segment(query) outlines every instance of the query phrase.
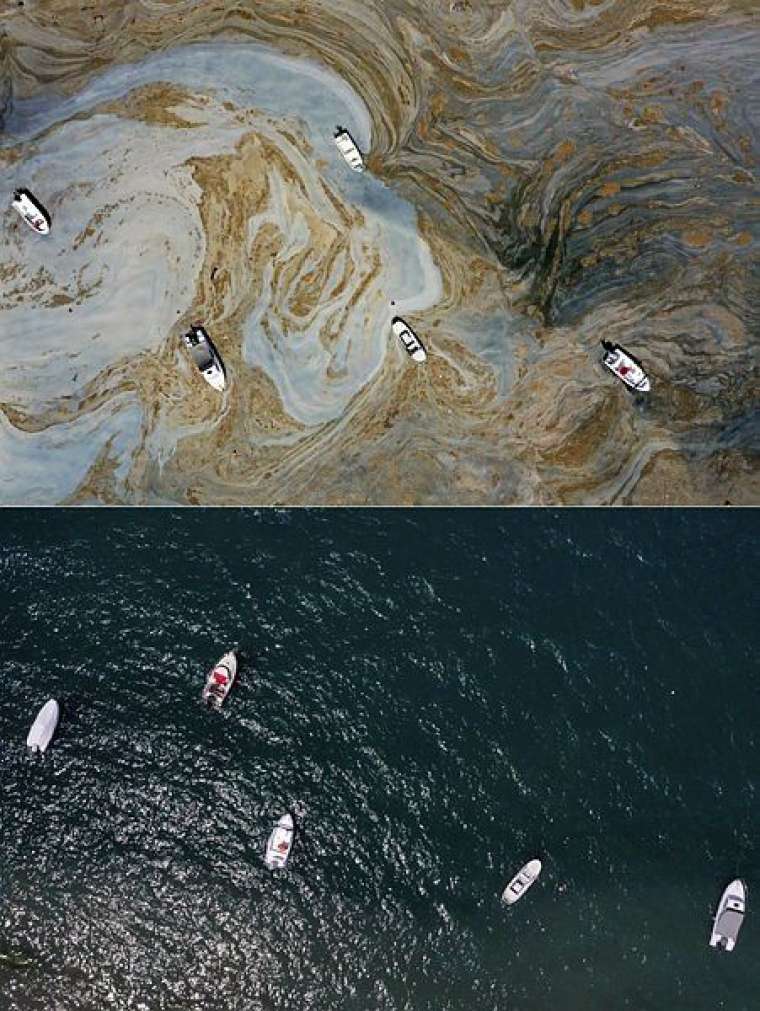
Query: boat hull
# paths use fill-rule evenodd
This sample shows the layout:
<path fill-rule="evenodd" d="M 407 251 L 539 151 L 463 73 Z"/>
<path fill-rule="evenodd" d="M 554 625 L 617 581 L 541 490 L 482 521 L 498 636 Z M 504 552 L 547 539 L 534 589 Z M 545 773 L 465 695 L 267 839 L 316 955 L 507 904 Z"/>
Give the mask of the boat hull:
<path fill-rule="evenodd" d="M 646 374 L 640 361 L 619 345 L 604 341 L 602 343 L 605 353 L 602 359 L 602 364 L 629 389 L 635 392 L 645 393 L 650 391 L 651 387 L 650 379 Z"/>
<path fill-rule="evenodd" d="M 291 854 L 294 834 L 294 825 L 292 815 L 284 814 L 278 821 L 267 842 L 264 859 L 266 866 L 273 870 L 282 869 L 286 866 Z"/>
<path fill-rule="evenodd" d="M 48 746 L 55 732 L 59 718 L 59 706 L 56 700 L 50 699 L 40 710 L 29 732 L 27 739 L 27 747 L 34 752 L 44 753 Z"/>
<path fill-rule="evenodd" d="M 221 392 L 226 388 L 226 372 L 220 356 L 204 327 L 199 324 L 192 324 L 190 330 L 183 334 L 183 341 L 205 381 L 214 389 Z"/>
<path fill-rule="evenodd" d="M 725 889 L 721 897 L 716 914 L 709 943 L 711 947 L 730 952 L 734 949 L 743 921 L 746 911 L 746 884 L 740 879 L 735 879 Z"/>
<path fill-rule="evenodd" d="M 518 901 L 535 882 L 541 873 L 542 865 L 540 860 L 535 859 L 530 861 L 525 865 L 521 869 L 510 881 L 502 893 L 502 899 L 507 905 L 511 905 Z"/>
<path fill-rule="evenodd" d="M 221 658 L 208 673 L 201 697 L 203 702 L 218 710 L 223 705 L 237 677 L 238 664 L 236 655 L 234 651 L 230 651 Z"/>
<path fill-rule="evenodd" d="M 408 355 L 417 363 L 422 363 L 426 361 L 427 355 L 421 341 L 408 324 L 400 317 L 394 317 L 391 322 L 391 327 L 394 334 L 400 341 Z"/>
<path fill-rule="evenodd" d="M 32 230 L 41 235 L 47 235 L 50 231 L 50 218 L 47 212 L 29 192 L 23 189 L 15 191 L 12 202 L 12 206 Z"/>
<path fill-rule="evenodd" d="M 343 128 L 339 126 L 336 130 L 334 137 L 335 144 L 344 159 L 351 169 L 357 172 L 363 172 L 365 167 L 364 159 L 358 147 L 349 132 Z"/>

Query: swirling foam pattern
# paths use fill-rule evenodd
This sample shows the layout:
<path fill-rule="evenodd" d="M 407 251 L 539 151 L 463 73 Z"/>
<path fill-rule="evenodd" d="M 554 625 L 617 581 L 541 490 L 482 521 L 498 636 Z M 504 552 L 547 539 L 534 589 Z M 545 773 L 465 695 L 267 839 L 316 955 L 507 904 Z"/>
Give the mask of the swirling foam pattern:
<path fill-rule="evenodd" d="M 15 461 L 20 431 L 31 461 L 3 491 L 6 501 L 405 502 L 758 501 L 758 288 L 760 282 L 758 168 L 760 19 L 747 2 L 531 0 L 352 3 L 219 2 L 27 3 L 2 10 L 5 123 L 0 170 L 5 189 L 26 184 L 54 214 L 53 234 L 40 241 L 9 211 L 2 217 L 3 370 L 1 456 Z M 204 387 L 178 346 L 179 332 L 195 317 L 205 319 L 226 362 L 232 384 L 222 399 Z M 617 340 L 642 358 L 654 381 L 646 403 L 633 399 L 598 365 L 598 341 Z M 408 316 L 431 351 L 425 368 L 414 368 L 388 333 L 395 312 Z M 330 138 L 340 121 L 369 153 L 369 173 L 355 177 L 340 160 Z M 35 455 L 53 433 L 61 464 L 39 478 Z M 86 415 L 92 436 L 81 446 L 81 419 Z"/>

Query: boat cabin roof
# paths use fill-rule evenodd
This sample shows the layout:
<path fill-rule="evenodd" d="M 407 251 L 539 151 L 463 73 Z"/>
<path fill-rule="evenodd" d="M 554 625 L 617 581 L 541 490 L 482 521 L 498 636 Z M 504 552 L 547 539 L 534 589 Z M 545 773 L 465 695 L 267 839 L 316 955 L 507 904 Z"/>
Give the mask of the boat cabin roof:
<path fill-rule="evenodd" d="M 214 364 L 214 360 L 206 343 L 196 343 L 190 349 L 193 359 L 200 370 L 204 371 Z"/>

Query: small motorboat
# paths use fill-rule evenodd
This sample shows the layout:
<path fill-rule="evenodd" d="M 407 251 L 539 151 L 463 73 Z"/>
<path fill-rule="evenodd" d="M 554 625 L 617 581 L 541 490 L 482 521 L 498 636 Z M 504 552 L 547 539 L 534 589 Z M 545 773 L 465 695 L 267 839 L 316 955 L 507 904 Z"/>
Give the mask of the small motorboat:
<path fill-rule="evenodd" d="M 538 859 L 533 859 L 526 864 L 522 868 L 511 880 L 504 890 L 501 897 L 506 904 L 510 905 L 518 901 L 532 885 L 538 877 L 542 868 L 542 862 Z"/>
<path fill-rule="evenodd" d="M 281 869 L 285 867 L 291 852 L 294 834 L 294 823 L 291 815 L 287 813 L 281 816 L 275 826 L 268 840 L 265 855 L 265 864 L 271 869 Z"/>
<path fill-rule="evenodd" d="M 363 157 L 360 151 L 348 130 L 341 126 L 337 126 L 334 136 L 334 140 L 337 147 L 346 162 L 354 171 L 361 172 L 365 169 L 365 163 Z"/>
<path fill-rule="evenodd" d="M 238 666 L 235 651 L 230 651 L 223 656 L 209 673 L 202 694 L 202 700 L 211 707 L 217 709 L 221 708 L 235 680 Z"/>
<path fill-rule="evenodd" d="M 727 886 L 722 895 L 714 921 L 710 941 L 710 946 L 726 951 L 733 951 L 746 911 L 746 886 L 742 880 L 736 879 Z"/>
<path fill-rule="evenodd" d="M 32 725 L 27 738 L 27 747 L 34 753 L 44 753 L 52 738 L 59 720 L 59 706 L 56 700 L 51 699 L 43 705 Z"/>
<path fill-rule="evenodd" d="M 44 235 L 50 233 L 50 218 L 47 212 L 27 189 L 16 189 L 13 194 L 12 205 L 30 227 L 38 233 Z"/>
<path fill-rule="evenodd" d="M 183 340 L 202 375 L 213 388 L 219 391 L 224 390 L 226 383 L 225 373 L 223 364 L 206 331 L 200 324 L 192 324 L 190 328 L 183 336 Z"/>
<path fill-rule="evenodd" d="M 401 341 L 406 351 L 415 362 L 421 363 L 425 361 L 427 356 L 424 348 L 418 337 L 414 333 L 403 319 L 395 316 L 392 320 L 392 329 L 394 333 Z"/>
<path fill-rule="evenodd" d="M 601 342 L 605 352 L 601 362 L 629 388 L 638 392 L 648 392 L 651 387 L 650 380 L 644 371 L 640 361 L 617 344 L 605 340 Z"/>

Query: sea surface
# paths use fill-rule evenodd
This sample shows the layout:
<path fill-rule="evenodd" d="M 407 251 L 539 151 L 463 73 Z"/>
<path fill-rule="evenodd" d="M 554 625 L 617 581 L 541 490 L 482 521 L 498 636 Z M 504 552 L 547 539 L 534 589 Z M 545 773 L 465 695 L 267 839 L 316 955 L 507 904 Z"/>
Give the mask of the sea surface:
<path fill-rule="evenodd" d="M 308 511 L 54 511 L 4 511 L 0 569 L 3 697 L 0 706 L 0 1008 L 4 1011 L 403 1011 L 750 1011 L 760 1001 L 759 726 L 757 516 L 752 512 Z M 708 948 L 711 915 L 724 886 L 736 875 L 749 884 L 748 915 L 733 955 Z M 207 712 L 199 698 L 205 671 L 233 644 L 242 652 L 242 675 L 221 713 Z M 296 813 L 298 833 L 288 870 L 274 875 L 262 863 L 263 848 L 275 819 L 288 808 Z M 58 733 L 44 757 L 26 755 L 25 736 L 39 707 L 52 696 L 63 706 Z M 536 855 L 545 863 L 541 879 L 509 910 L 498 899 L 513 872 Z"/>

